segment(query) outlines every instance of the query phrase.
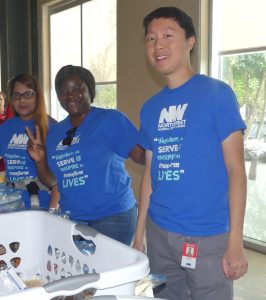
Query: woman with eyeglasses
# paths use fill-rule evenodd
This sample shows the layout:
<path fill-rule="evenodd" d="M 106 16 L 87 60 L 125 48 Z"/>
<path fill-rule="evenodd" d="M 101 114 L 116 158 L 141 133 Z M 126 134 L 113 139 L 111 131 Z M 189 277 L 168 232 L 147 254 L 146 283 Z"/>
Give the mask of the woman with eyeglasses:
<path fill-rule="evenodd" d="M 130 245 L 134 235 L 137 215 L 136 201 L 131 188 L 131 180 L 124 166 L 124 161 L 129 157 L 139 163 L 144 163 L 144 151 L 136 144 L 137 130 L 125 115 L 117 110 L 99 108 L 90 105 L 95 97 L 95 81 L 91 72 L 83 67 L 68 65 L 61 68 L 55 77 L 55 88 L 60 104 L 68 112 L 69 116 L 49 130 L 46 143 L 46 157 L 45 149 L 42 145 L 41 139 L 38 129 L 36 137 L 29 131 L 28 132 L 31 142 L 29 153 L 36 162 L 42 181 L 49 185 L 54 185 L 56 178 L 60 194 L 60 206 L 62 211 L 69 211 L 71 219 L 77 222 L 86 224 L 104 234 L 125 244 Z"/>
<path fill-rule="evenodd" d="M 10 80 L 8 84 L 8 97 L 13 109 L 15 116 L 4 123 L 0 126 L 0 156 L 4 158 L 6 169 L 6 176 L 7 184 L 12 187 L 24 190 L 23 197 L 26 209 L 37 209 L 39 208 L 48 209 L 50 206 L 56 208 L 59 196 L 56 185 L 50 192 L 49 187 L 44 186 L 38 179 L 35 163 L 28 154 L 27 149 L 29 139 L 25 131 L 25 127 L 30 128 L 33 132 L 35 129 L 35 125 L 38 125 L 42 139 L 45 141 L 48 129 L 56 122 L 47 116 L 43 92 L 36 78 L 28 74 L 19 74 Z"/>

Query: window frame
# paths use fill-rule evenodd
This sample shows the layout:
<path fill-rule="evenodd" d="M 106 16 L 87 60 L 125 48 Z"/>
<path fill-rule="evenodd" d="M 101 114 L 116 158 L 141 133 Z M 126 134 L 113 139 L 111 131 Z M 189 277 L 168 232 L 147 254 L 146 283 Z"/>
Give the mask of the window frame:
<path fill-rule="evenodd" d="M 51 115 L 51 74 L 51 55 L 50 51 L 51 47 L 50 40 L 50 18 L 52 14 L 58 13 L 70 8 L 77 6 L 81 6 L 85 3 L 93 0 L 39 0 L 37 6 L 37 15 L 39 22 L 38 35 L 42 38 L 38 40 L 39 74 L 39 80 L 43 83 L 43 87 L 47 110 Z M 96 82 L 96 86 L 113 85 L 114 83 L 117 87 L 117 80 L 114 81 Z M 83 66 L 83 53 L 82 40 L 82 8 L 81 11 L 81 51 L 80 55 L 81 59 L 81 66 Z"/>
<path fill-rule="evenodd" d="M 210 35 L 209 36 L 209 58 L 208 56 L 209 66 L 208 71 L 211 76 L 221 80 L 220 73 L 220 63 L 222 55 L 231 55 L 245 53 L 251 53 L 263 51 L 266 51 L 266 47 L 255 47 L 236 49 L 229 51 L 219 51 L 215 52 L 213 47 L 214 39 L 213 40 L 214 32 L 214 25 L 213 21 L 214 17 L 213 15 L 214 9 L 214 0 L 209 0 L 209 28 Z M 261 253 L 266 254 L 266 241 L 261 241 L 244 235 L 244 246 L 247 248 Z M 214 64 L 217 63 L 218 63 L 215 70 L 214 72 Z"/>

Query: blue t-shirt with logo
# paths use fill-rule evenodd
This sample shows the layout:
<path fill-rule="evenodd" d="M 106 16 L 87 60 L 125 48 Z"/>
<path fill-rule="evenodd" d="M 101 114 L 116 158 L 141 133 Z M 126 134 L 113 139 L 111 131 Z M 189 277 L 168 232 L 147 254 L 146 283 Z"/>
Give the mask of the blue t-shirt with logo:
<path fill-rule="evenodd" d="M 49 131 L 46 144 L 47 150 L 47 156 L 49 167 L 56 177 L 60 194 L 60 204 L 62 211 L 69 211 L 72 219 L 83 221 L 99 219 L 103 217 L 123 212 L 131 208 L 135 204 L 135 200 L 131 186 L 131 180 L 125 168 L 124 162 L 133 148 L 136 144 L 137 136 L 137 130 L 125 115 L 120 112 L 115 110 L 92 107 L 82 124 L 76 130 L 71 145 L 63 145 L 62 142 L 67 136 L 66 132 L 72 128 L 69 117 L 60 122 Z"/>
<path fill-rule="evenodd" d="M 35 134 L 35 124 L 33 120 L 29 120 L 25 121 L 18 117 L 14 117 L 9 119 L 0 125 L 0 156 L 3 156 L 5 162 L 6 176 L 8 180 L 13 183 L 27 179 L 37 178 L 37 172 L 36 168 L 35 163 L 30 157 L 27 151 L 28 143 L 29 139 L 25 131 L 25 127 L 29 127 L 31 131 Z M 40 208 L 47 208 L 50 200 L 50 195 L 48 192 L 39 190 Z M 23 197 L 25 204 L 25 208 L 31 208 L 30 202 L 29 193 L 25 190 L 23 193 Z M 51 120 L 49 122 L 49 127 L 51 127 L 55 122 Z"/>
<path fill-rule="evenodd" d="M 148 213 L 152 220 L 163 229 L 180 234 L 194 236 L 208 236 L 223 233 L 229 230 L 228 187 L 228 179 L 222 149 L 222 143 L 232 132 L 245 129 L 245 125 L 239 112 L 239 107 L 235 96 L 231 88 L 221 81 L 202 75 L 196 75 L 180 87 L 173 89 L 166 87 L 147 101 L 141 111 L 141 127 L 138 143 L 144 148 L 152 151 L 153 155 L 151 168 L 152 190 L 150 205 Z"/>

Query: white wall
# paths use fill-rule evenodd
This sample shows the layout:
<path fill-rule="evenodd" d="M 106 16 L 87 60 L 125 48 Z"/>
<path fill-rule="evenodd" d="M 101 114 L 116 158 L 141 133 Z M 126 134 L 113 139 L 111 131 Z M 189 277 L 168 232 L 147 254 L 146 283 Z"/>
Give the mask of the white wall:
<path fill-rule="evenodd" d="M 236 50 L 240 49 L 255 48 L 266 47 L 266 19 L 265 15 L 266 9 L 266 0 L 221 0 L 215 0 L 219 7 L 219 2 L 221 5 L 218 12 L 222 20 L 227 20 L 221 24 L 223 24 L 219 31 L 218 47 L 220 51 Z"/>
<path fill-rule="evenodd" d="M 198 70 L 200 64 L 199 57 L 199 52 L 201 39 L 199 37 L 201 29 L 200 24 L 200 17 L 201 13 L 200 9 L 202 2 L 206 3 L 206 0 L 118 0 L 118 4 L 117 13 L 118 17 L 117 52 L 118 50 L 117 64 L 118 100 L 117 98 L 118 109 L 126 113 L 133 122 L 139 127 L 139 112 L 146 99 L 161 89 L 164 84 L 162 80 L 150 67 L 146 61 L 144 47 L 144 31 L 142 25 L 143 18 L 151 11 L 161 6 L 176 6 L 185 10 L 188 14 L 192 16 L 197 36 L 197 44 L 193 53 L 193 64 L 195 69 Z M 129 172 L 133 179 L 133 187 L 137 198 L 139 191 L 139 186 L 143 170 L 143 168 L 130 161 L 126 164 Z"/>

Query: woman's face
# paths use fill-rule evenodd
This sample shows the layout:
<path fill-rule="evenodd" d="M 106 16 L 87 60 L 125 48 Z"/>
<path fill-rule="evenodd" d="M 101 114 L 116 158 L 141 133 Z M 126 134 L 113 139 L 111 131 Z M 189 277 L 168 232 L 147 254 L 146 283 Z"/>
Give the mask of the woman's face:
<path fill-rule="evenodd" d="M 63 81 L 59 91 L 58 97 L 61 105 L 65 110 L 69 113 L 70 117 L 81 117 L 87 114 L 90 109 L 91 101 L 91 97 L 87 86 L 85 82 L 76 75 L 74 75 L 67 78 Z"/>
<path fill-rule="evenodd" d="M 14 109 L 21 119 L 25 120 L 29 120 L 33 118 L 37 103 L 35 91 L 34 91 L 23 84 L 19 82 L 16 82 L 13 87 L 13 89 L 11 93 L 11 99 Z"/>

